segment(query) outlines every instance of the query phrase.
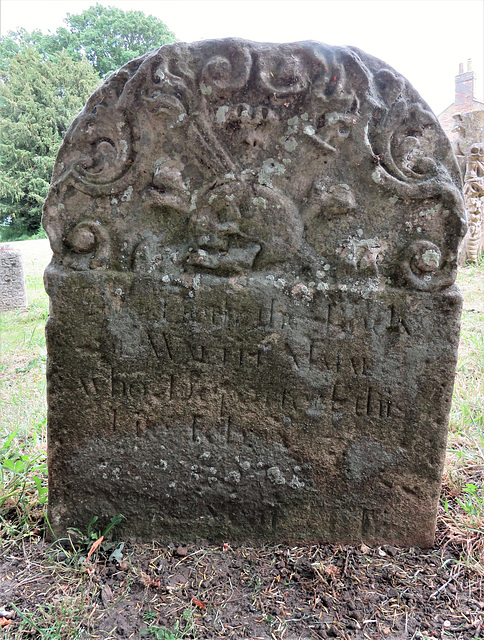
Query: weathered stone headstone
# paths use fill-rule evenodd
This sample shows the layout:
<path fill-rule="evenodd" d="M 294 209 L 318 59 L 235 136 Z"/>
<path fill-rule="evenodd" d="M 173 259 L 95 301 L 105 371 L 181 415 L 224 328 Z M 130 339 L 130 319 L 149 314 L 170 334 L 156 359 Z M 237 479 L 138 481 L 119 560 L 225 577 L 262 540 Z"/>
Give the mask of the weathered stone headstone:
<path fill-rule="evenodd" d="M 58 156 L 43 221 L 55 255 L 45 274 L 52 307 L 48 325 L 50 523 L 59 535 L 70 526 L 85 528 L 93 516 L 125 515 L 124 531 L 140 538 L 183 539 L 233 539 L 243 541 L 358 541 L 429 545 L 433 541 L 457 351 L 461 297 L 455 286 L 458 245 L 466 227 L 459 172 L 449 143 L 433 114 L 406 80 L 382 62 L 356 49 L 331 47 L 312 42 L 276 45 L 230 40 L 168 45 L 126 65 L 96 92 L 71 127 Z"/>
<path fill-rule="evenodd" d="M 464 178 L 464 195 L 468 224 L 468 230 L 460 249 L 459 260 L 460 264 L 465 264 L 467 261 L 477 263 L 480 255 L 484 253 L 484 111 L 473 111 L 463 114 L 458 114 L 454 116 L 455 125 L 454 130 L 457 134 L 457 138 L 452 144 L 461 170 L 461 174 Z"/>
<path fill-rule="evenodd" d="M 4 246 L 0 248 L 0 310 L 7 310 L 19 308 L 27 306 L 27 297 L 21 253 Z"/>

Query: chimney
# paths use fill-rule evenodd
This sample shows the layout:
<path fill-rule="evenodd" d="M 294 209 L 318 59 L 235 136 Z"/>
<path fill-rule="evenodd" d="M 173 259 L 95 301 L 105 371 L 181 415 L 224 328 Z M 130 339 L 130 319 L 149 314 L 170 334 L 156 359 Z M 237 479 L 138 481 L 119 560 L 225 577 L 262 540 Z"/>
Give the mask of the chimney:
<path fill-rule="evenodd" d="M 474 98 L 474 73 L 472 70 L 472 63 L 469 58 L 467 61 L 467 70 L 465 73 L 463 63 L 459 63 L 459 73 L 455 78 L 455 104 L 463 105 L 467 103 L 471 104 Z"/>

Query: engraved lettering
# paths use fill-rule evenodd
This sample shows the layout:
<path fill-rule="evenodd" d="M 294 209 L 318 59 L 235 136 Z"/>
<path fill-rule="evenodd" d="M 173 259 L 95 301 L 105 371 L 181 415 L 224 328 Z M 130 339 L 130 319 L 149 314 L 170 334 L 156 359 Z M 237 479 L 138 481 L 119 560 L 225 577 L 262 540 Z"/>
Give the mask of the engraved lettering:
<path fill-rule="evenodd" d="M 136 436 L 141 437 L 146 431 L 147 426 L 146 421 L 144 418 L 137 416 L 135 419 Z"/>
<path fill-rule="evenodd" d="M 134 398 L 138 398 L 145 395 L 146 393 L 146 388 L 144 384 L 145 383 L 139 382 L 132 382 L 129 387 L 129 391 L 130 395 Z"/>
<path fill-rule="evenodd" d="M 113 368 L 111 371 L 111 396 L 119 395 L 123 396 L 126 395 L 126 385 L 124 381 L 115 376 Z"/>
<path fill-rule="evenodd" d="M 166 359 L 172 360 L 171 352 L 168 346 L 167 340 L 163 333 L 163 340 L 161 341 L 157 340 L 151 332 L 147 332 L 148 339 L 154 353 L 157 358 L 161 360 Z"/>
<path fill-rule="evenodd" d="M 101 393 L 104 382 L 101 378 L 95 377 L 91 378 L 81 378 L 80 380 L 82 388 L 87 396 L 91 397 L 97 395 Z"/>
<path fill-rule="evenodd" d="M 188 344 L 189 348 L 189 350 L 194 361 L 195 360 L 201 362 L 205 362 L 205 346 L 201 345 Z"/>
<path fill-rule="evenodd" d="M 341 409 L 347 400 L 347 391 L 343 384 L 338 383 L 333 386 L 332 403 L 332 409 L 333 411 Z"/>
<path fill-rule="evenodd" d="M 396 312 L 394 304 L 392 305 L 390 311 L 390 323 L 388 329 L 395 331 L 406 332 L 410 337 L 411 333 L 408 324 L 405 318 Z"/>
<path fill-rule="evenodd" d="M 366 362 L 366 358 L 364 357 L 352 357 L 350 359 L 353 370 L 356 375 L 364 375 L 367 373 Z"/>

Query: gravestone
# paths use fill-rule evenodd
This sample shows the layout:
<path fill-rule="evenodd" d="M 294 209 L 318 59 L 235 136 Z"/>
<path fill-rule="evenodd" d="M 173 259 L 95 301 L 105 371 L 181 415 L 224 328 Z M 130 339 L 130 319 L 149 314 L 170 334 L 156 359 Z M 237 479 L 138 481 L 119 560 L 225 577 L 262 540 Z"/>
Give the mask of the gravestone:
<path fill-rule="evenodd" d="M 484 252 L 484 111 L 475 110 L 464 114 L 456 114 L 454 118 L 455 124 L 454 129 L 457 133 L 457 138 L 452 144 L 461 170 L 461 174 L 464 178 L 464 195 L 468 224 L 468 230 L 460 248 L 459 263 L 463 265 L 467 262 L 476 263 Z"/>
<path fill-rule="evenodd" d="M 127 64 L 94 93 L 69 130 L 58 156 L 43 219 L 55 255 L 44 276 L 52 307 L 48 321 L 49 521 L 59 536 L 72 526 L 84 529 L 94 515 L 106 522 L 114 515 L 125 515 L 123 532 L 143 539 L 275 542 L 304 540 L 429 545 L 433 542 L 457 352 L 462 297 L 455 285 L 458 247 L 466 226 L 459 171 L 449 143 L 434 115 L 407 81 L 384 63 L 356 49 L 309 42 L 277 45 L 229 39 L 167 46 Z"/>
<path fill-rule="evenodd" d="M 0 246 L 0 311 L 26 307 L 27 301 L 26 289 L 21 254 L 17 251 L 11 249 L 7 246 Z"/>

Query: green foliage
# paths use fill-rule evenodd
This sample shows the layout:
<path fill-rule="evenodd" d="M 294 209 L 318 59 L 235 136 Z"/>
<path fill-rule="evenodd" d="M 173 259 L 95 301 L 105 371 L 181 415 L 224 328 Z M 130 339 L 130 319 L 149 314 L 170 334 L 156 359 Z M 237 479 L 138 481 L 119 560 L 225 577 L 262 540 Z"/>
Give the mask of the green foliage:
<path fill-rule="evenodd" d="M 173 42 L 175 37 L 161 21 L 152 16 L 146 16 L 140 11 L 127 11 L 97 4 L 78 15 L 67 14 L 66 25 L 53 33 L 43 34 L 39 29 L 29 33 L 22 28 L 0 39 L 0 239 L 4 241 L 29 237 L 39 231 L 42 206 L 47 194 L 57 151 L 70 124 L 101 79 L 132 59 L 169 42 Z"/>
<path fill-rule="evenodd" d="M 16 55 L 23 52 L 27 49 L 34 49 L 44 56 L 45 42 L 44 38 L 49 38 L 52 36 L 44 36 L 40 30 L 34 30 L 31 34 L 22 28 L 15 31 L 10 31 L 8 35 L 0 38 L 0 74 L 4 77 L 8 76 L 8 70 L 11 62 Z"/>
<path fill-rule="evenodd" d="M 15 442 L 18 432 L 3 433 L 5 437 L 0 453 L 0 515 L 6 503 L 16 505 L 21 502 L 30 494 L 35 492 L 38 503 L 42 505 L 47 501 L 47 488 L 46 483 L 47 471 L 45 455 L 39 454 L 21 453 L 15 446 Z"/>
<path fill-rule="evenodd" d="M 24 234 L 32 235 L 39 230 L 43 202 L 47 194 L 56 154 L 67 128 L 99 81 L 94 71 L 87 61 L 75 62 L 64 51 L 46 60 L 33 47 L 27 47 L 12 58 L 7 71 L 0 75 L 0 220 L 9 227 L 3 230 L 2 239 L 6 240 Z"/>
<path fill-rule="evenodd" d="M 35 637 L 44 640 L 63 640 L 68 637 L 72 640 L 77 640 L 82 637 L 81 632 L 71 626 L 72 612 L 62 602 L 55 606 L 48 603 L 41 605 L 37 605 L 36 609 L 32 612 L 23 612 L 12 602 L 12 606 L 19 618 L 18 637 Z"/>
<path fill-rule="evenodd" d="M 126 11 L 113 7 L 107 7 L 97 4 L 78 15 L 67 14 L 66 24 L 67 28 L 58 29 L 56 36 L 60 46 L 66 47 L 70 54 L 79 56 L 84 54 L 96 70 L 99 75 L 103 77 L 135 58 L 163 45 L 175 41 L 175 36 L 160 20 L 152 16 L 146 16 L 140 11 Z"/>
<path fill-rule="evenodd" d="M 154 619 L 156 615 L 149 613 L 145 614 L 144 619 L 149 625 L 147 629 L 140 632 L 140 635 L 149 635 L 157 640 L 181 640 L 185 638 L 196 638 L 196 626 L 192 610 L 188 608 L 183 611 L 183 612 L 180 620 L 176 621 L 172 630 L 165 627 L 155 624 Z"/>
<path fill-rule="evenodd" d="M 484 497 L 480 495 L 479 487 L 473 483 L 467 483 L 465 487 L 462 490 L 463 494 L 463 499 L 457 499 L 458 503 L 473 520 L 481 521 L 484 516 Z"/>
<path fill-rule="evenodd" d="M 92 65 L 99 76 L 103 77 L 135 58 L 161 46 L 176 40 L 175 36 L 162 21 L 153 16 L 147 16 L 141 11 L 124 11 L 115 7 L 107 7 L 97 4 L 77 15 L 67 14 L 64 27 L 60 27 L 55 33 L 44 34 L 38 29 L 30 33 L 23 29 L 9 32 L 7 36 L 0 38 L 0 73 L 6 73 L 13 58 L 27 49 L 35 49 L 44 60 L 52 59 L 63 51 L 73 60 L 80 62 L 85 59 Z"/>
<path fill-rule="evenodd" d="M 107 526 L 102 529 L 96 528 L 99 518 L 95 515 L 88 526 L 86 535 L 76 528 L 70 528 L 69 532 L 75 535 L 77 539 L 75 547 L 79 550 L 81 559 L 88 557 L 95 549 L 101 552 L 105 555 L 110 554 L 108 559 L 113 560 L 120 561 L 122 557 L 122 553 L 124 546 L 124 542 L 111 541 L 109 540 L 114 528 L 120 524 L 124 520 L 124 515 L 118 515 L 111 518 Z"/>

